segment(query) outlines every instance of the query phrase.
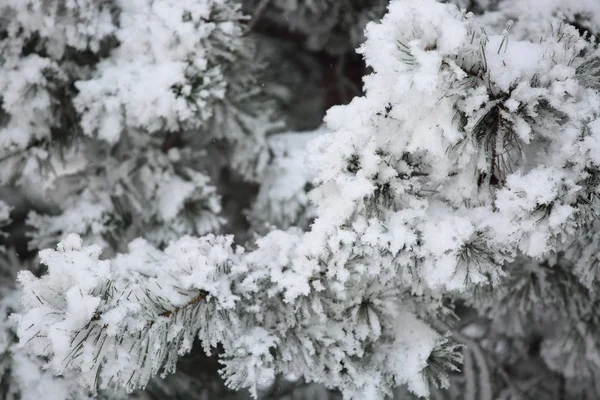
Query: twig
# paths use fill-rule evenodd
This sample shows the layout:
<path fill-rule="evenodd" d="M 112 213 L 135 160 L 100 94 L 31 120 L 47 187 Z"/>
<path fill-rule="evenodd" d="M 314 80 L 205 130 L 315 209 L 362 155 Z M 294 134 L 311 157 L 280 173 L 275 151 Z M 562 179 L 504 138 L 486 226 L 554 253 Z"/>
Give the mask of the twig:
<path fill-rule="evenodd" d="M 188 307 L 190 307 L 206 299 L 207 295 L 205 292 L 202 292 L 193 298 L 187 303 L 183 305 L 178 307 L 174 307 L 172 310 L 168 310 L 158 314 L 158 317 L 170 318 L 174 314 Z M 96 312 L 90 321 L 91 322 L 95 322 L 100 320 L 101 316 Z M 151 319 L 147 324 L 151 327 L 156 321 Z M 102 329 L 108 328 L 108 324 L 103 324 Z"/>
<path fill-rule="evenodd" d="M 465 400 L 476 400 L 476 381 L 474 377 L 475 374 L 474 371 L 473 359 L 471 351 L 466 347 L 464 349 L 464 365 L 463 374 L 466 380 L 465 385 Z"/>
<path fill-rule="evenodd" d="M 490 373 L 487 364 L 486 358 L 480 346 L 474 341 L 455 330 L 448 328 L 443 322 L 438 322 L 438 325 L 446 331 L 450 331 L 455 338 L 467 346 L 472 353 L 480 369 L 479 382 L 480 396 L 479 394 L 478 400 L 492 400 L 493 398 Z"/>
<path fill-rule="evenodd" d="M 256 8 L 256 10 L 252 18 L 248 24 L 248 31 L 252 31 L 261 18 L 268 5 L 270 4 L 271 0 L 261 0 L 261 1 Z"/>

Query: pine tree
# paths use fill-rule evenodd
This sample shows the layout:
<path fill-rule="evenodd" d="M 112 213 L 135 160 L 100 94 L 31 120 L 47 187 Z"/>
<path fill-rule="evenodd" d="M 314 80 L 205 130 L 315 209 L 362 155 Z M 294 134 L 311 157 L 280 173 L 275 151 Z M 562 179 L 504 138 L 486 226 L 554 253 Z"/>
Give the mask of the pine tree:
<path fill-rule="evenodd" d="M 27 213 L 27 244 L 40 258 L 30 263 L 11 256 L 10 239 L 0 255 L 7 279 L 1 312 L 12 315 L 2 330 L 2 380 L 7 396 L 36 396 L 27 380 L 39 379 L 55 389 L 57 399 L 191 396 L 207 388 L 215 393 L 223 388 L 211 377 L 185 373 L 186 361 L 196 368 L 217 356 L 226 386 L 268 398 L 288 386 L 302 397 L 303 382 L 321 385 L 351 399 L 407 398 L 534 399 L 597 398 L 595 379 L 600 367 L 597 308 L 598 246 L 598 198 L 600 179 L 600 52 L 595 40 L 600 22 L 598 6 L 582 0 L 567 5 L 529 0 L 469 1 L 397 0 L 377 2 L 245 1 L 246 18 L 235 0 L 7 1 L 0 44 L 4 50 L 0 59 L 2 183 L 45 200 L 43 208 Z M 281 72 L 284 47 L 256 26 L 286 20 L 299 37 L 294 62 L 319 59 L 322 50 L 343 60 L 355 46 L 366 64 L 363 94 L 328 111 L 322 127 L 310 133 L 295 132 L 294 122 L 308 109 L 294 111 L 293 77 Z M 12 230 L 10 207 L 0 204 L 0 225 Z M 23 266 L 17 290 L 12 287 L 14 272 Z M 253 63 L 253 54 L 262 55 L 272 63 Z"/>

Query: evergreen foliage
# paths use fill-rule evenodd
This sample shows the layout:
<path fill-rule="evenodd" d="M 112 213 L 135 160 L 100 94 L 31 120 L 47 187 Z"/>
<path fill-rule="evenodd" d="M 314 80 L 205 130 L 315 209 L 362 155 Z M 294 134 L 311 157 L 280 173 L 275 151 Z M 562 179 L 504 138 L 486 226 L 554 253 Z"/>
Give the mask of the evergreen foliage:
<path fill-rule="evenodd" d="M 5 0 L 0 7 L 0 315 L 0 397 L 8 399 L 51 399 L 262 398 L 325 398 L 540 399 L 597 398 L 600 394 L 596 381 L 600 368 L 600 317 L 598 313 L 600 169 L 600 6 L 591 1 L 525 0 L 294 0 Z M 354 64 L 354 50 L 365 64 Z"/>

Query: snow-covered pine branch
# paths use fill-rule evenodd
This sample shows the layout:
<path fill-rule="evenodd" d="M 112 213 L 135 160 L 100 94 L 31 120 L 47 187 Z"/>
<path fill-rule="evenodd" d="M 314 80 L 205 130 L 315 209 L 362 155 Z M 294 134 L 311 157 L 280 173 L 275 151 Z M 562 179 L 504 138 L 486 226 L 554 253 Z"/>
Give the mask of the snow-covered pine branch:
<path fill-rule="evenodd" d="M 120 250 L 140 234 L 157 245 L 164 246 L 170 241 L 187 234 L 201 235 L 217 231 L 225 220 L 221 215 L 220 197 L 207 175 L 191 167 L 194 158 L 202 156 L 202 152 L 189 149 L 172 149 L 166 153 L 160 149 L 160 141 L 148 140 L 143 135 L 131 133 L 128 140 L 113 149 L 113 156 L 106 156 L 110 148 L 100 143 L 88 150 L 91 162 L 82 165 L 82 170 L 76 170 L 56 181 L 57 192 L 64 196 L 60 205 L 61 213 L 55 214 L 29 213 L 27 223 L 31 227 L 29 247 L 39 249 L 55 246 L 65 232 L 78 233 L 88 242 Z"/>
<path fill-rule="evenodd" d="M 264 66 L 254 60 L 255 50 L 253 39 L 246 36 L 240 5 L 230 0 L 174 1 L 73 1 L 51 0 L 42 2 L 28 1 L 9 1 L 2 5 L 0 46 L 3 56 L 0 62 L 0 184 L 14 183 L 35 188 L 55 208 L 54 215 L 79 207 L 85 216 L 97 215 L 94 222 L 74 221 L 68 215 L 48 229 L 58 232 L 98 233 L 98 226 L 120 218 L 118 208 L 124 208 L 107 197 L 121 197 L 119 193 L 110 193 L 122 180 L 142 191 L 156 192 L 156 187 L 142 188 L 130 182 L 133 169 L 160 158 L 150 169 L 161 169 L 195 190 L 184 190 L 189 194 L 207 193 L 202 200 L 210 213 L 218 213 L 218 197 L 212 196 L 208 176 L 201 177 L 199 171 L 189 171 L 190 163 L 179 165 L 177 155 L 166 162 L 157 153 L 178 147 L 184 134 L 187 142 L 201 142 L 184 150 L 193 159 L 200 159 L 208 142 L 223 140 L 229 148 L 226 165 L 250 180 L 260 177 L 268 163 L 267 134 L 282 127 L 274 115 L 275 104 L 256 82 Z M 216 215 L 210 223 L 192 221 L 183 233 L 202 234 L 220 225 Z M 83 176 L 96 188 L 83 189 L 77 185 Z M 165 222 L 154 212 L 144 218 Z M 36 220 L 33 225 L 50 225 Z M 205 225 L 201 230 L 192 226 L 199 224 Z"/>
<path fill-rule="evenodd" d="M 183 238 L 162 252 L 141 239 L 130 243 L 130 253 L 120 255 L 111 261 L 99 259 L 100 248 L 96 246 L 83 247 L 80 237 L 72 235 L 60 243 L 58 251 L 45 250 L 40 253 L 40 259 L 48 268 L 48 275 L 39 280 L 27 272 L 21 273 L 19 280 L 25 284 L 24 299 L 26 306 L 36 308 L 20 321 L 20 337 L 28 336 L 29 344 L 38 355 L 52 355 L 54 372 L 62 373 L 66 368 L 81 368 L 81 381 L 94 388 L 98 386 L 101 378 L 107 386 L 113 381 L 130 389 L 142 386 L 164 366 L 165 372 L 173 372 L 178 355 L 188 352 L 195 338 L 199 333 L 207 347 L 220 343 L 227 344 L 236 338 L 235 322 L 226 316 L 235 308 L 238 298 L 231 291 L 231 280 L 239 273 L 235 256 L 231 249 L 231 238 L 209 236 L 202 239 Z M 38 326 L 37 319 L 44 314 L 44 327 Z"/>
<path fill-rule="evenodd" d="M 0 64 L 0 184 L 15 183 L 45 200 L 45 213 L 31 212 L 28 222 L 33 228 L 29 245 L 33 249 L 52 247 L 68 232 L 78 233 L 88 242 L 119 250 L 140 234 L 161 246 L 186 234 L 200 235 L 218 231 L 225 221 L 221 213 L 221 197 L 216 191 L 215 175 L 203 168 L 209 143 L 221 140 L 228 149 L 215 157 L 226 159 L 222 164 L 250 181 L 261 177 L 269 161 L 267 135 L 281 127 L 274 114 L 275 103 L 256 83 L 264 66 L 255 60 L 254 40 L 245 35 L 245 19 L 237 2 L 229 0 L 173 1 L 73 1 L 51 0 L 42 2 L 28 1 L 10 1 L 2 5 L 3 18 L 0 23 L 2 57 Z"/>
<path fill-rule="evenodd" d="M 257 387 L 270 383 L 276 373 L 294 374 L 344 390 L 349 397 L 388 392 L 395 385 L 407 383 L 418 393 L 426 394 L 427 361 L 435 349 L 436 363 L 451 365 L 455 360 L 454 347 L 446 347 L 446 340 L 410 314 L 420 303 L 396 286 L 391 273 L 387 273 L 389 281 L 383 283 L 360 276 L 346 283 L 354 287 L 355 296 L 347 299 L 328 286 L 318 261 L 308 259 L 295 248 L 300 232 L 275 232 L 260 240 L 258 250 L 245 254 L 241 249 L 231 250 L 231 237 L 183 238 L 174 242 L 163 252 L 140 239 L 130 243 L 130 251 L 111 260 L 99 260 L 100 250 L 97 246 L 82 247 L 81 239 L 74 235 L 59 244 L 58 250 L 43 250 L 39 257 L 48 268 L 48 274 L 39 279 L 25 271 L 18 277 L 24 288 L 24 306 L 27 312 L 18 317 L 20 341 L 36 354 L 49 357 L 55 373 L 77 368 L 81 382 L 91 387 L 123 386 L 130 390 L 145 386 L 150 378 L 158 372 L 173 372 L 178 357 L 189 351 L 195 338 L 200 338 L 207 352 L 219 344 L 223 350 L 224 376 L 231 387 L 249 387 L 255 394 Z"/>

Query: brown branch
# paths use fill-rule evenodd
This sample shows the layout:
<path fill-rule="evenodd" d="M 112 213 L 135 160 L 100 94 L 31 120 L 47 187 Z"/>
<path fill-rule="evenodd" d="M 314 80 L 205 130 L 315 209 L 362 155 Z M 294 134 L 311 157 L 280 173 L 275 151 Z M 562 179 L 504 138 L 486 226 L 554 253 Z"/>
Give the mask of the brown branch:
<path fill-rule="evenodd" d="M 172 310 L 168 310 L 161 313 L 156 316 L 159 317 L 170 318 L 174 314 L 185 308 L 193 306 L 206 299 L 208 295 L 206 292 L 201 292 L 187 303 L 183 305 L 178 307 L 174 307 Z M 91 318 L 90 323 L 99 321 L 101 319 L 101 315 L 99 313 L 95 313 L 93 317 Z M 157 321 L 153 320 L 147 322 L 148 327 L 152 326 Z M 102 329 L 108 328 L 108 324 L 103 324 Z"/>
<path fill-rule="evenodd" d="M 202 292 L 200 294 L 193 298 L 186 304 L 182 306 L 178 307 L 176 307 L 172 310 L 170 311 L 166 311 L 158 315 L 161 317 L 168 317 L 184 308 L 190 307 L 197 304 L 202 301 L 206 299 L 208 293 Z"/>

